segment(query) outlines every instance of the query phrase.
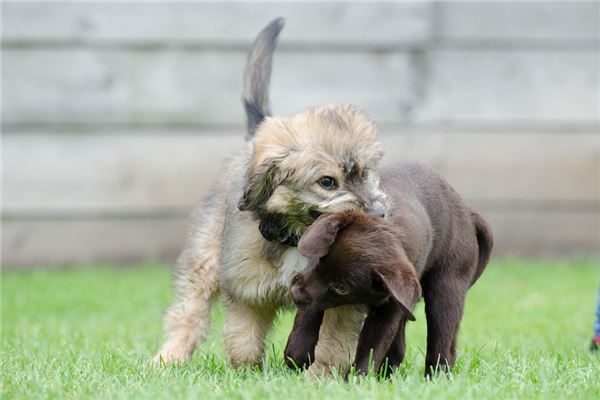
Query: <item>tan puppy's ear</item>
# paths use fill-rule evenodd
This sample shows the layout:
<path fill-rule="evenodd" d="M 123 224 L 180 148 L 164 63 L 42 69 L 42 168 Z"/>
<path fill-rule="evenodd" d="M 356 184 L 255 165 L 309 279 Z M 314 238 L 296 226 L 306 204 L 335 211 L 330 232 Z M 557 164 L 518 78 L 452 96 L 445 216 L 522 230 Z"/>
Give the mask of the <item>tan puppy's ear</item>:
<path fill-rule="evenodd" d="M 281 159 L 267 159 L 248 173 L 242 197 L 237 205 L 240 211 L 253 211 L 259 209 L 270 197 L 275 189 L 284 179 L 280 171 L 279 166 Z"/>
<path fill-rule="evenodd" d="M 304 233 L 298 243 L 298 249 L 301 254 L 307 257 L 324 257 L 328 252 L 330 247 L 335 241 L 340 230 L 347 226 L 350 222 L 350 218 L 347 214 L 341 213 L 335 214 L 321 215 L 313 224 L 312 223 Z"/>
<path fill-rule="evenodd" d="M 406 261 L 399 264 L 391 264 L 377 267 L 372 270 L 373 291 L 386 291 L 402 308 L 410 321 L 415 321 L 415 318 L 411 311 L 420 297 L 422 292 L 420 284 L 414 268 L 410 262 Z"/>

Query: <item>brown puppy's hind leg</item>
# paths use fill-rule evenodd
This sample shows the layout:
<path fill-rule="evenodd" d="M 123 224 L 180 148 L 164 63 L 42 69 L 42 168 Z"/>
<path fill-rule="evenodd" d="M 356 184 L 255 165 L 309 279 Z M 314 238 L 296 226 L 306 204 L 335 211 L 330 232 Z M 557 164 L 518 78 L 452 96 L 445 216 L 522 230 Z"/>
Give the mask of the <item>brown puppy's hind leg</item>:
<path fill-rule="evenodd" d="M 456 340 L 463 312 L 468 283 L 446 270 L 442 268 L 440 272 L 427 275 L 422 283 L 425 305 L 425 310 L 427 321 L 427 351 L 425 363 L 425 376 L 429 378 L 438 370 L 449 372 L 455 362 L 456 356 Z"/>

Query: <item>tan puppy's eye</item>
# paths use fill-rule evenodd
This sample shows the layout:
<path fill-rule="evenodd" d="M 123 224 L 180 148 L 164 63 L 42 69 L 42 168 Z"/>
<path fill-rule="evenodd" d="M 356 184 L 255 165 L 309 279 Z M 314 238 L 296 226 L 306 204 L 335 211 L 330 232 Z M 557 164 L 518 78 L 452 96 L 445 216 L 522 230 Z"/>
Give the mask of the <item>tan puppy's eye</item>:
<path fill-rule="evenodd" d="M 347 295 L 349 291 L 348 286 L 342 283 L 335 283 L 330 286 L 330 289 L 336 293 L 337 294 L 341 296 Z"/>
<path fill-rule="evenodd" d="M 333 177 L 329 176 L 324 176 L 320 178 L 318 182 L 321 187 L 327 190 L 334 190 L 338 188 L 337 182 Z"/>

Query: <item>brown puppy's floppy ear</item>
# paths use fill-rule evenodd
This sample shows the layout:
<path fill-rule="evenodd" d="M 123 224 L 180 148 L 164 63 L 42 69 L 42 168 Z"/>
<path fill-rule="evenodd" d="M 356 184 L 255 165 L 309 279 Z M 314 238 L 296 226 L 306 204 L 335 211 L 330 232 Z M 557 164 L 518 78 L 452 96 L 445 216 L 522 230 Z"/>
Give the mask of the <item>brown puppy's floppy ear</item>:
<path fill-rule="evenodd" d="M 392 264 L 375 267 L 372 271 L 373 289 L 376 291 L 385 291 L 397 301 L 410 320 L 415 322 L 415 318 L 411 311 L 421 296 L 421 287 L 414 268 L 411 263 L 407 261 L 400 264 Z"/>
<path fill-rule="evenodd" d="M 266 160 L 248 173 L 242 197 L 238 204 L 239 211 L 251 211 L 256 210 L 262 206 L 270 197 L 277 186 L 282 182 L 284 178 L 280 172 L 279 167 L 282 158 L 272 158 Z"/>
<path fill-rule="evenodd" d="M 330 214 L 322 215 L 312 224 L 308 228 L 304 233 L 298 243 L 298 251 L 303 255 L 307 257 L 324 257 L 328 252 L 330 247 L 335 241 L 339 231 L 350 223 L 350 217 L 342 212 L 337 214 Z"/>

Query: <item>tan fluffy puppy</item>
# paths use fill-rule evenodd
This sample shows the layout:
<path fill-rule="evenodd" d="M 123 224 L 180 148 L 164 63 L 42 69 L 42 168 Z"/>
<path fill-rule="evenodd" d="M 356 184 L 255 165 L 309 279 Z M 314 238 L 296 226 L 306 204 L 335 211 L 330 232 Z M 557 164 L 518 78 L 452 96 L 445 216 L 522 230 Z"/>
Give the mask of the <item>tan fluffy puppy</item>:
<path fill-rule="evenodd" d="M 374 124 L 351 106 L 337 105 L 315 107 L 294 115 L 272 117 L 269 110 L 268 91 L 272 56 L 283 21 L 276 18 L 259 34 L 250 53 L 245 78 L 244 102 L 248 121 L 247 146 L 228 166 L 201 206 L 193 214 L 185 247 L 176 264 L 173 283 L 176 300 L 166 313 L 166 340 L 155 358 L 157 362 L 183 361 L 188 359 L 198 344 L 208 336 L 210 325 L 210 307 L 217 293 L 222 292 L 227 316 L 224 328 L 225 349 L 233 366 L 260 363 L 264 352 L 264 341 L 278 308 L 290 305 L 289 288 L 292 277 L 306 266 L 308 260 L 298 253 L 295 245 L 303 232 L 320 214 L 344 211 L 366 211 L 382 216 L 387 206 L 387 198 L 380 188 L 377 167 L 381 154 Z M 312 369 L 315 373 L 332 366 L 343 367 L 352 360 L 358 329 L 363 319 L 360 308 L 352 306 L 328 311 L 325 315 Z M 341 337 L 340 332 L 348 332 L 348 337 Z"/>

